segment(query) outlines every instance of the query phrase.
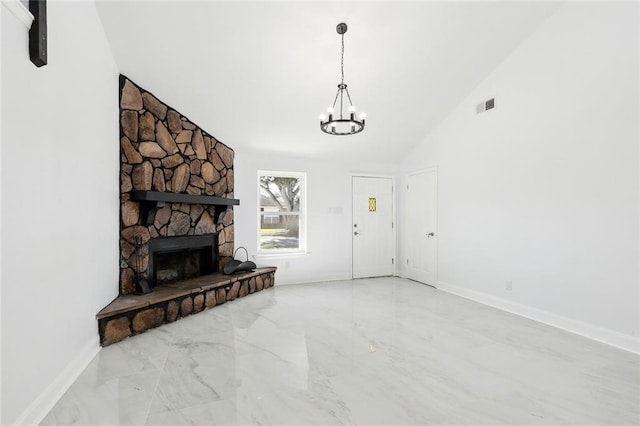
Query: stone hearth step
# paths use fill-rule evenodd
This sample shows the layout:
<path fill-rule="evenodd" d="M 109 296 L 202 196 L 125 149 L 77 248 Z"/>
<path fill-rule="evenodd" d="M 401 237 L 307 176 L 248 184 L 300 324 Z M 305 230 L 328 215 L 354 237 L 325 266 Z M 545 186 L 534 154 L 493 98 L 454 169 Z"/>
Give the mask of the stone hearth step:
<path fill-rule="evenodd" d="M 106 346 L 136 334 L 142 333 L 150 329 L 186 316 L 273 286 L 276 267 L 262 267 L 250 272 L 230 275 L 215 273 L 157 287 L 150 293 L 139 295 L 128 294 L 119 296 L 96 315 L 99 330 L 101 346 Z"/>

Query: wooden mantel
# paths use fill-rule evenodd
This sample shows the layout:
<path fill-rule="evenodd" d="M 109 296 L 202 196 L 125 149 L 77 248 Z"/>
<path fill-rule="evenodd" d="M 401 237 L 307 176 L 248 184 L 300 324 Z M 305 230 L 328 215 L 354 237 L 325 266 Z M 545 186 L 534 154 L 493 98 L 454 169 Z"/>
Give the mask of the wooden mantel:
<path fill-rule="evenodd" d="M 179 193 L 152 191 L 143 191 L 140 190 L 131 192 L 131 200 L 141 202 L 141 212 L 146 224 L 150 226 L 154 222 L 156 210 L 161 207 L 167 202 L 174 203 L 212 205 L 215 209 L 215 217 L 216 223 L 221 223 L 223 219 L 225 211 L 235 205 L 240 205 L 239 199 L 202 195 L 195 195 Z"/>

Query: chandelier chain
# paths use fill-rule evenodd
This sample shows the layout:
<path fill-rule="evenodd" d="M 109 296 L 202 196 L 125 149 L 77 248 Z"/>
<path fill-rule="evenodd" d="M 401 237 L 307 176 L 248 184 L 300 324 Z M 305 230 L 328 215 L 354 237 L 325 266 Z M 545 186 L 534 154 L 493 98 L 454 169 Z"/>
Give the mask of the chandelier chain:
<path fill-rule="evenodd" d="M 341 84 L 344 84 L 344 32 L 341 36 L 342 41 L 341 58 Z"/>

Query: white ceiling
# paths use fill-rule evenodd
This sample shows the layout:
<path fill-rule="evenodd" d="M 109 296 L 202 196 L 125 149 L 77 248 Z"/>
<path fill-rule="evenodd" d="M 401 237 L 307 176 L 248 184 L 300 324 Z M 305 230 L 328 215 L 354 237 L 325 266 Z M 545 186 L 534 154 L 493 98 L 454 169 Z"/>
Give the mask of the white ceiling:
<path fill-rule="evenodd" d="M 558 7 L 558 3 L 525 2 L 194 2 L 111 1 L 98 4 L 98 10 L 120 71 L 234 149 L 244 148 L 298 156 L 384 162 L 397 162 L 442 119 L 546 18 Z M 345 36 L 345 76 L 354 104 L 368 115 L 366 127 L 362 133 L 352 136 L 330 136 L 320 132 L 318 118 L 333 101 L 340 77 L 340 37 L 334 29 L 339 22 L 347 22 L 349 29 Z"/>

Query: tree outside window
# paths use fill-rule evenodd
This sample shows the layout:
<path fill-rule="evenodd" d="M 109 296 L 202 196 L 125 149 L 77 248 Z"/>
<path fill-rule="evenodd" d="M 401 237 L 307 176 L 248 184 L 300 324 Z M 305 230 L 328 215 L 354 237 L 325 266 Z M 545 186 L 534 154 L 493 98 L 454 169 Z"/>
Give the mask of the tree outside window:
<path fill-rule="evenodd" d="M 259 252 L 300 252 L 306 250 L 304 212 L 305 174 L 288 172 L 259 172 Z"/>

